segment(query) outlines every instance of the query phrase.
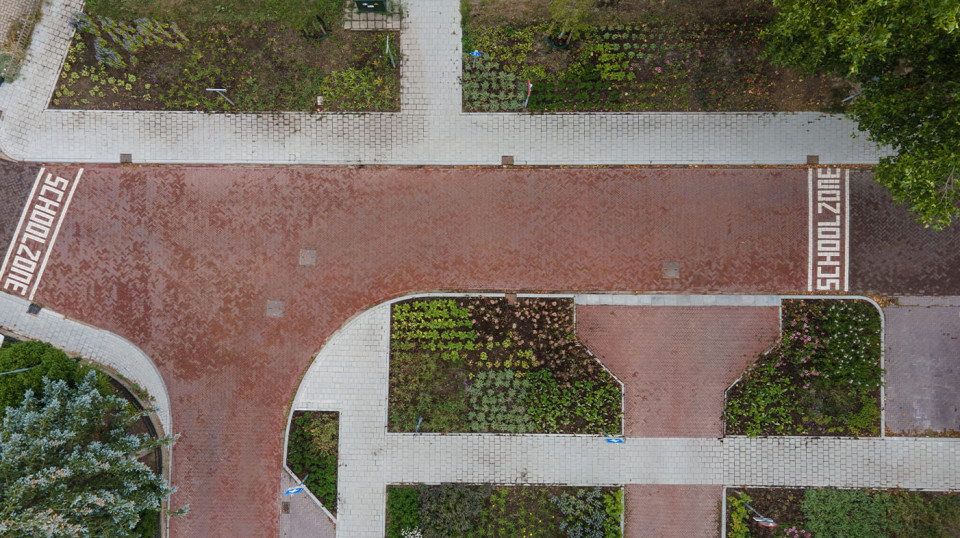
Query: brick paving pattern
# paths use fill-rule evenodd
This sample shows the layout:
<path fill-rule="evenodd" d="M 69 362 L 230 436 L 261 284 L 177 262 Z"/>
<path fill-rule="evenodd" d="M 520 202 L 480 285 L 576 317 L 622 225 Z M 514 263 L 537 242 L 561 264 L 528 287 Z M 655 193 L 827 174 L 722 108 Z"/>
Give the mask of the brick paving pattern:
<path fill-rule="evenodd" d="M 806 171 L 711 170 L 706 184 L 696 170 L 457 170 L 200 167 L 168 168 L 103 166 L 86 167 L 35 300 L 130 339 L 154 359 L 166 379 L 181 438 L 174 452 L 175 505 L 192 504 L 192 513 L 171 523 L 176 532 L 188 535 L 276 534 L 283 413 L 311 356 L 344 320 L 369 305 L 419 289 L 579 289 L 737 292 L 802 289 L 806 275 Z M 680 262 L 680 279 L 663 279 L 662 263 Z M 316 251 L 315 265 L 300 265 L 300 249 Z M 283 304 L 281 317 L 267 317 L 267 305 L 274 300 Z"/>
<path fill-rule="evenodd" d="M 741 293 L 802 290 L 806 279 L 806 170 L 455 170 L 208 167 L 167 168 L 103 166 L 87 167 L 38 292 L 38 303 L 127 338 L 155 361 L 169 389 L 175 431 L 183 434 L 173 454 L 174 507 L 191 503 L 192 513 L 172 521 L 174 535 L 277 535 L 279 526 L 284 411 L 315 354 L 350 317 L 386 299 L 420 290 L 445 289 L 661 291 L 675 294 L 650 298 L 650 304 L 720 304 L 717 295 L 689 298 L 675 293 Z M 819 439 L 684 439 L 632 438 L 620 448 L 593 437 L 540 437 L 519 440 L 504 437 L 387 435 L 385 431 L 385 398 L 358 398 L 352 412 L 342 391 L 385 390 L 385 343 L 348 339 L 342 345 L 373 353 L 373 370 L 360 370 L 358 361 L 328 364 L 345 382 L 315 397 L 316 408 L 340 410 L 345 434 L 357 435 L 352 485 L 344 488 L 343 518 L 357 513 L 358 535 L 381 533 L 383 484 L 404 479 L 534 481 L 574 483 L 867 485 L 941 488 L 958 486 L 957 469 L 941 465 L 960 456 L 951 440 L 900 439 L 883 442 Z M 725 296 L 733 305 L 770 304 L 769 296 Z M 301 266 L 301 249 L 315 251 L 315 264 Z M 678 263 L 678 279 L 663 276 L 666 262 Z M 49 171 L 71 176 L 77 168 L 64 166 Z"/>
<path fill-rule="evenodd" d="M 894 293 L 918 295 L 960 295 L 960 222 L 940 232 L 919 226 L 906 207 L 894 205 L 885 189 L 872 180 L 872 173 L 864 171 L 851 171 L 851 275 L 850 288 L 852 292 L 868 294 L 883 293 Z"/>
<path fill-rule="evenodd" d="M 21 216 L 25 202 L 32 188 L 40 166 L 16 164 L 0 160 L 0 256 L 5 255 Z"/>
<path fill-rule="evenodd" d="M 403 5 L 401 113 L 312 114 L 308 113 L 210 114 L 192 112 L 96 111 L 45 110 L 73 33 L 68 14 L 82 8 L 82 0 L 51 0 L 34 34 L 23 75 L 15 84 L 0 86 L 0 150 L 15 159 L 67 162 L 118 162 L 121 153 L 131 153 L 134 162 L 173 163 L 452 164 L 500 165 L 502 155 L 513 156 L 516 164 L 805 164 L 807 155 L 818 155 L 821 164 L 874 163 L 885 153 L 861 135 L 852 138 L 856 124 L 840 116 L 813 112 L 795 113 L 482 114 L 461 114 L 461 37 L 459 3 L 455 0 L 406 0 Z"/>
<path fill-rule="evenodd" d="M 632 437 L 721 437 L 724 392 L 756 357 L 775 343 L 779 330 L 779 309 L 774 307 L 672 307 L 576 306 L 577 336 L 625 385 L 625 432 Z"/>
<path fill-rule="evenodd" d="M 887 321 L 885 362 L 886 370 L 886 426 L 889 431 L 899 434 L 923 433 L 928 430 L 941 431 L 945 430 L 960 431 L 960 400 L 957 396 L 960 385 L 960 297 L 925 298 L 905 297 L 899 300 L 900 306 L 892 305 L 885 308 L 884 313 Z"/>
<path fill-rule="evenodd" d="M 633 485 L 626 485 L 625 490 L 625 507 L 624 536 L 631 537 L 658 538 L 688 538 L 692 537 L 709 538 L 719 536 L 719 525 L 722 491 L 722 486 Z"/>

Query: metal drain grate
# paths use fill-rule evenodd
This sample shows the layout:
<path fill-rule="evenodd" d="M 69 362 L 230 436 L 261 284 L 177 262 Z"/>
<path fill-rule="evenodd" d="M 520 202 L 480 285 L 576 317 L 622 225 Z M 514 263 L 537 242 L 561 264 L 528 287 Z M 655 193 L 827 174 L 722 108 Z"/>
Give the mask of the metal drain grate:
<path fill-rule="evenodd" d="M 128 153 L 121 153 L 120 156 L 120 163 L 123 164 L 127 164 L 132 163 L 132 154 Z"/>
<path fill-rule="evenodd" d="M 33 315 L 38 315 L 42 308 L 41 306 L 34 303 L 31 303 L 28 308 L 27 313 Z"/>
<path fill-rule="evenodd" d="M 506 155 L 501 157 L 501 165 L 504 166 L 510 166 L 514 165 L 514 158 L 515 157 Z"/>
<path fill-rule="evenodd" d="M 290 514 L 290 502 L 282 502 L 282 513 L 285 514 Z"/>

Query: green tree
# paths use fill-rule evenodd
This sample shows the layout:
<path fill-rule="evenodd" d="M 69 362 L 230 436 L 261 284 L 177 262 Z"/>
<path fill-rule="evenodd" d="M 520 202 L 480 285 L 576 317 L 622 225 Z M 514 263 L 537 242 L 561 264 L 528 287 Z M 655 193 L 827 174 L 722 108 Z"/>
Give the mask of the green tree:
<path fill-rule="evenodd" d="M 62 351 L 45 342 L 29 341 L 25 342 L 17 342 L 0 350 L 0 373 L 25 368 L 32 368 L 28 371 L 0 376 L 0 414 L 7 407 L 19 405 L 27 391 L 31 390 L 38 395 L 42 394 L 44 378 L 65 381 L 71 386 L 75 386 L 81 382 L 90 370 L 90 368 L 69 357 Z M 98 390 L 105 394 L 109 392 L 108 380 L 102 374 L 98 379 Z"/>
<path fill-rule="evenodd" d="M 163 478 L 136 458 L 143 453 L 174 442 L 172 437 L 154 439 L 144 434 L 128 434 L 130 426 L 144 415 L 115 395 L 103 395 L 97 389 L 97 374 L 89 371 L 80 384 L 73 388 L 64 381 L 44 381 L 42 397 L 29 390 L 20 406 L 6 408 L 0 435 L 0 536 L 125 536 L 132 533 L 142 514 L 150 510 L 163 511 L 161 504 L 174 490 Z"/>
<path fill-rule="evenodd" d="M 767 54 L 776 63 L 795 67 L 807 73 L 822 71 L 846 78 L 860 87 L 859 95 L 847 112 L 875 142 L 892 147 L 896 155 L 882 159 L 875 171 L 875 179 L 889 190 L 895 200 L 908 205 L 923 224 L 940 230 L 960 214 L 960 59 L 959 4 L 954 0 L 772 0 L 780 13 L 763 35 L 768 42 Z"/>

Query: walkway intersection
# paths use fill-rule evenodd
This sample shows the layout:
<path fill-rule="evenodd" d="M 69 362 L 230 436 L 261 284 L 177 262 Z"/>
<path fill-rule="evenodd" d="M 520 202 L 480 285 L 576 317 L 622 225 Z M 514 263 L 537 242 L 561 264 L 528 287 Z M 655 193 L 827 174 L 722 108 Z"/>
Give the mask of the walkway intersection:
<path fill-rule="evenodd" d="M 384 528 L 386 485 L 397 483 L 491 482 L 501 484 L 567 484 L 572 485 L 681 484 L 757 486 L 816 486 L 933 489 L 960 489 L 960 467 L 944 463 L 960 461 L 960 442 L 955 439 L 909 438 L 871 438 L 867 439 L 792 437 L 659 438 L 631 437 L 622 445 L 609 444 L 597 436 L 573 435 L 398 434 L 386 432 L 389 355 L 390 303 L 383 303 L 357 316 L 331 338 L 304 376 L 292 409 L 340 411 L 339 493 L 337 527 L 338 536 L 381 536 Z M 708 307 L 738 304 L 771 305 L 778 301 L 776 296 L 659 296 L 662 306 L 694 303 Z M 573 296 L 575 304 L 642 304 L 637 296 Z"/>
<path fill-rule="evenodd" d="M 401 40 L 401 113 L 312 114 L 308 113 L 213 114 L 194 112 L 104 111 L 51 110 L 46 108 L 72 37 L 70 14 L 82 8 L 82 0 L 51 0 L 35 30 L 26 63 L 18 80 L 0 87 L 0 152 L 16 160 L 58 162 L 119 162 L 121 154 L 130 154 L 134 163 L 464 164 L 499 165 L 503 156 L 511 156 L 517 165 L 724 164 L 804 164 L 808 155 L 815 155 L 825 164 L 876 163 L 885 154 L 861 134 L 854 136 L 855 124 L 841 116 L 814 112 L 792 113 L 711 113 L 469 114 L 461 113 L 461 34 L 458 0 L 404 0 Z"/>

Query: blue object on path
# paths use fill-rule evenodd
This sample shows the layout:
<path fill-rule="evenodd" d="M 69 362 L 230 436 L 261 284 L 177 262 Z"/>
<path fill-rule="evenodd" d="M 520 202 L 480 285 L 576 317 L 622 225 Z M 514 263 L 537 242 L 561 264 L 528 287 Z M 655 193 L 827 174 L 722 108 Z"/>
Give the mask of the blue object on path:
<path fill-rule="evenodd" d="M 615 444 L 622 444 L 626 441 L 622 438 L 606 438 L 606 442 L 608 443 Z"/>
<path fill-rule="evenodd" d="M 471 52 L 470 55 L 476 57 L 480 57 L 483 55 L 477 50 L 475 50 Z"/>
<path fill-rule="evenodd" d="M 284 493 L 284 495 L 293 495 L 302 492 L 304 489 L 303 485 L 287 489 Z"/>

